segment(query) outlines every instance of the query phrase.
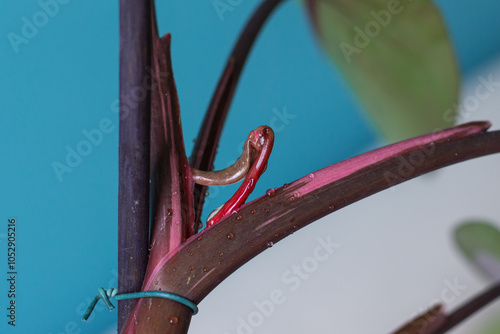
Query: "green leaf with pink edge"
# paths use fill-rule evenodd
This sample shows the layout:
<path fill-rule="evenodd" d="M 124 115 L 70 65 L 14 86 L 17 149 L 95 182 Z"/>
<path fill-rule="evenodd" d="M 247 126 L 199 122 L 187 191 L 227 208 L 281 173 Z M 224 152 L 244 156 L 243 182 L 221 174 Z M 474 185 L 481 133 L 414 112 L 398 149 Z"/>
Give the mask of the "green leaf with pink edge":
<path fill-rule="evenodd" d="M 500 280 L 500 230 L 492 223 L 480 221 L 471 221 L 460 225 L 455 231 L 455 239 L 460 249 L 464 254 L 474 265 L 478 269 L 489 278 L 497 281 Z"/>
<path fill-rule="evenodd" d="M 455 118 L 455 111 L 458 98 L 459 80 L 457 65 L 451 44 L 442 17 L 433 3 L 429 0 L 413 1 L 382 0 L 303 0 L 321 43 L 355 92 L 357 96 L 382 135 L 390 141 L 398 141 L 452 125 Z"/>

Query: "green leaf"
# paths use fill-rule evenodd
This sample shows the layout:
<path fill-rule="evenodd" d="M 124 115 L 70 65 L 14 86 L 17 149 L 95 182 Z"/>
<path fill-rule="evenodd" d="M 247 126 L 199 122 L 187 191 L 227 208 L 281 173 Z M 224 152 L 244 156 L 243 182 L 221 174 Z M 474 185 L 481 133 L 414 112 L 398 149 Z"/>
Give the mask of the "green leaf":
<path fill-rule="evenodd" d="M 464 254 L 478 269 L 489 277 L 495 280 L 500 280 L 500 232 L 497 227 L 490 223 L 477 221 L 479 222 L 468 222 L 461 225 L 455 230 L 455 239 L 460 249 Z"/>
<path fill-rule="evenodd" d="M 459 77 L 457 66 L 451 44 L 440 13 L 431 1 L 425 0 L 412 1 L 384 0 L 303 0 L 309 13 L 322 44 L 354 90 L 382 134 L 392 142 L 423 134 L 436 129 L 448 127 L 453 124 L 458 95 Z"/>
<path fill-rule="evenodd" d="M 483 328 L 487 328 L 483 331 L 479 331 L 480 333 L 487 334 L 496 334 L 500 333 L 500 319 L 497 318 L 499 317 L 492 318 L 494 317 L 491 317 L 486 320 L 483 320 L 483 324 L 480 326 Z M 484 324 L 484 322 L 488 322 L 488 324 Z"/>

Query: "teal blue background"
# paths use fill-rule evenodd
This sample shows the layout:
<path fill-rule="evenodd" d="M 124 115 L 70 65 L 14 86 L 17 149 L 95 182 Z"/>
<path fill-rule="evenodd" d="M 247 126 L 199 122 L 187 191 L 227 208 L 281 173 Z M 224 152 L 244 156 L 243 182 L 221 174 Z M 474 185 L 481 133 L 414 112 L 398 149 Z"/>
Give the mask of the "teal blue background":
<path fill-rule="evenodd" d="M 118 141 L 118 117 L 113 107 L 118 95 L 118 2 L 89 1 L 61 3 L 57 14 L 15 53 L 7 37 L 11 31 L 20 35 L 24 17 L 30 18 L 42 9 L 37 1 L 9 2 L 0 3 L 0 88 L 1 188 L 0 263 L 1 273 L 6 272 L 6 246 L 7 218 L 17 218 L 18 299 L 17 324 L 14 333 L 97 333 L 113 324 L 116 316 L 99 307 L 87 324 L 78 320 L 98 286 L 116 286 L 116 260 Z M 257 43 L 242 77 L 220 145 L 215 168 L 222 168 L 238 157 L 241 144 L 250 130 L 273 121 L 278 110 L 295 116 L 276 135 L 275 148 L 267 171 L 257 186 L 254 197 L 264 193 L 265 189 L 281 185 L 322 167 L 363 151 L 377 142 L 377 138 L 340 78 L 316 44 L 305 16 L 295 2 L 289 1 L 280 8 L 266 26 Z M 190 152 L 204 112 L 229 52 L 243 23 L 255 7 L 255 1 L 244 1 L 220 20 L 210 0 L 160 1 L 157 10 L 161 33 L 171 32 L 174 71 L 180 99 L 187 152 Z M 500 35 L 498 29 L 499 2 L 493 0 L 478 2 L 470 0 L 459 2 L 442 0 L 437 3 L 443 11 L 464 75 L 500 52 Z M 95 129 L 105 117 L 115 126 L 81 163 L 59 181 L 52 168 L 53 161 L 64 163 L 67 145 L 74 149 L 85 138 L 81 131 Z M 235 187 L 210 190 L 205 215 L 228 198 Z M 2 278 L 0 285 L 0 332 L 10 331 L 5 316 L 7 282 Z"/>

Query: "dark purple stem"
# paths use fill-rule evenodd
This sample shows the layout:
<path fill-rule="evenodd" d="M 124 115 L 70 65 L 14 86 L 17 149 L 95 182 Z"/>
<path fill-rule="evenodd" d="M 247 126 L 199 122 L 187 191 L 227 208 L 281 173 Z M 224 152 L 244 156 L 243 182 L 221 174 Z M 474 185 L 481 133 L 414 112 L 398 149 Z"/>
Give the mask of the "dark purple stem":
<path fill-rule="evenodd" d="M 432 334 L 444 324 L 446 320 L 446 315 L 442 304 L 438 304 L 430 309 L 424 313 L 416 317 L 406 324 L 394 332 L 392 334 Z"/>
<path fill-rule="evenodd" d="M 190 163 L 193 168 L 207 171 L 212 170 L 217 148 L 229 108 L 241 73 L 248 55 L 253 45 L 256 38 L 267 19 L 276 7 L 283 0 L 265 0 L 259 7 L 248 22 L 238 40 L 228 60 L 226 67 L 219 80 L 218 85 L 213 95 L 208 109 L 206 113 L 194 146 L 190 159 Z M 195 218 L 196 222 L 200 222 L 206 192 L 209 187 L 201 185 L 196 185 L 194 192 Z"/>
<path fill-rule="evenodd" d="M 447 316 L 446 320 L 443 326 L 436 331 L 431 334 L 441 334 L 446 332 L 454 327 L 496 299 L 500 296 L 500 283 L 496 283 L 486 291 L 477 296 L 455 311 Z"/>
<path fill-rule="evenodd" d="M 119 93 L 120 103 L 119 144 L 118 253 L 118 288 L 121 293 L 135 292 L 140 290 L 146 269 L 148 256 L 149 218 L 149 172 L 150 136 L 149 132 L 150 124 L 150 90 L 146 90 L 146 96 L 141 99 L 134 99 L 132 91 L 138 88 L 143 88 L 144 79 L 148 77 L 148 71 L 151 59 L 151 0 L 120 0 L 120 44 Z M 124 300 L 118 302 L 118 331 L 122 328 L 135 302 L 134 300 Z"/>
<path fill-rule="evenodd" d="M 447 332 L 464 321 L 469 317 L 479 311 L 479 310 L 500 297 L 500 282 L 498 282 L 485 291 L 478 295 L 455 311 L 448 315 L 447 315 L 442 304 L 437 305 L 428 311 L 420 315 L 403 326 L 394 332 L 394 334 L 442 334 Z"/>

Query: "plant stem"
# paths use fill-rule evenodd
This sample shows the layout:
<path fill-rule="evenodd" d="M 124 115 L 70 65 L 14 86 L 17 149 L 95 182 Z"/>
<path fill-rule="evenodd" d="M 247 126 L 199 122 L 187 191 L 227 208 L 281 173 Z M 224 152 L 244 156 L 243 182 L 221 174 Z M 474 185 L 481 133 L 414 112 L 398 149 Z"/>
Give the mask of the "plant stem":
<path fill-rule="evenodd" d="M 180 108 L 172 68 L 170 48 L 170 34 L 165 35 L 160 39 L 157 34 L 156 23 L 153 12 L 152 24 L 153 46 L 151 112 L 151 152 L 150 161 L 151 165 L 150 182 L 152 232 L 148 264 L 141 291 L 150 291 L 151 279 L 160 268 L 158 264 L 163 258 L 168 256 L 188 238 L 196 233 L 194 221 L 193 200 L 193 188 L 194 184 L 184 148 L 184 144 L 180 119 Z M 140 298 L 135 301 L 135 305 L 121 333 L 187 333 L 193 310 L 183 305 L 166 299 L 154 298 Z"/>
<path fill-rule="evenodd" d="M 497 283 L 491 287 L 484 292 L 474 298 L 461 307 L 450 314 L 447 317 L 444 325 L 431 334 L 441 334 L 446 332 L 454 327 L 485 306 L 499 297 L 500 297 L 500 283 Z"/>
<path fill-rule="evenodd" d="M 480 156 L 500 152 L 500 131 L 487 133 L 479 133 L 462 138 L 448 139 L 443 142 L 430 144 L 412 149 L 379 161 L 370 162 L 368 166 L 353 171 L 341 178 L 337 178 L 320 187 L 312 189 L 307 192 L 302 190 L 308 186 L 308 181 L 303 179 L 276 189 L 271 196 L 263 196 L 243 206 L 238 213 L 223 219 L 211 228 L 203 230 L 194 237 L 186 241 L 176 253 L 164 261 L 164 267 L 155 277 L 160 281 L 152 286 L 155 290 L 157 286 L 164 290 L 184 296 L 198 304 L 210 291 L 235 270 L 273 244 L 294 232 L 328 214 L 382 190 L 437 169 Z M 433 152 L 410 172 L 404 174 L 400 173 L 401 161 L 413 161 L 415 153 Z M 195 252 L 192 256 L 186 249 L 194 250 L 200 248 L 204 252 Z M 385 178 L 388 173 L 396 175 L 390 182 Z M 318 173 L 314 171 L 312 181 L 319 179 Z M 186 285 L 187 278 L 183 273 L 193 276 Z M 169 275 L 173 268 L 176 268 L 176 275 Z M 221 258 L 216 256 L 221 253 L 225 254 Z"/>
<path fill-rule="evenodd" d="M 152 290 L 168 291 L 198 303 L 229 275 L 248 261 L 280 240 L 324 216 L 377 192 L 431 171 L 473 158 L 500 152 L 500 131 L 485 133 L 479 129 L 487 127 L 487 123 L 477 123 L 461 127 L 455 135 L 410 148 L 404 148 L 388 156 L 383 155 L 381 150 L 355 157 L 313 173 L 290 184 L 279 188 L 241 207 L 238 213 L 223 219 L 212 227 L 204 230 L 186 241 L 179 249 L 160 260 L 157 264 L 161 269 L 145 283 Z M 137 307 L 137 314 L 160 318 L 155 306 L 159 301 L 145 301 Z M 411 170 L 401 174 L 401 161 L 414 161 L 415 154 L 425 154 L 425 158 Z M 163 316 L 169 317 L 175 314 L 173 310 L 163 308 Z M 344 172 L 346 168 L 350 171 L 342 177 L 337 177 L 339 172 Z M 393 152 L 398 146 L 392 146 L 387 149 Z M 389 172 L 393 176 L 390 181 L 386 177 Z M 462 129 L 466 132 L 459 134 Z"/>
<path fill-rule="evenodd" d="M 394 334 L 441 334 L 445 333 L 464 321 L 470 316 L 500 297 L 500 283 L 497 282 L 485 291 L 481 293 L 453 312 L 448 315 L 444 312 L 443 305 L 438 305 L 423 314 L 422 314 L 394 332 Z"/>
<path fill-rule="evenodd" d="M 394 332 L 392 334 L 434 334 L 435 331 L 443 325 L 446 319 L 446 315 L 442 304 L 438 304 L 430 309 L 426 312 L 416 317 L 408 323 L 403 326 Z"/>
<path fill-rule="evenodd" d="M 143 86 L 144 79 L 148 76 L 151 58 L 151 0 L 120 0 L 120 44 L 119 93 L 120 103 L 119 144 L 118 253 L 118 288 L 121 293 L 135 292 L 140 290 L 146 269 L 148 256 L 149 220 L 149 197 L 150 111 L 150 91 Z M 122 328 L 135 302 L 134 300 L 124 300 L 118 302 L 118 331 Z M 146 89 L 146 97 L 134 100 L 133 90 L 138 88 Z"/>
<path fill-rule="evenodd" d="M 191 166 L 196 169 L 209 171 L 213 169 L 213 165 L 219 140 L 238 81 L 248 55 L 258 35 L 267 19 L 273 11 L 283 0 L 264 0 L 248 22 L 235 45 L 213 95 L 209 106 L 199 131 L 190 159 Z M 208 187 L 203 185 L 196 185 L 194 192 L 195 214 L 195 221 L 200 222 L 205 197 Z"/>

